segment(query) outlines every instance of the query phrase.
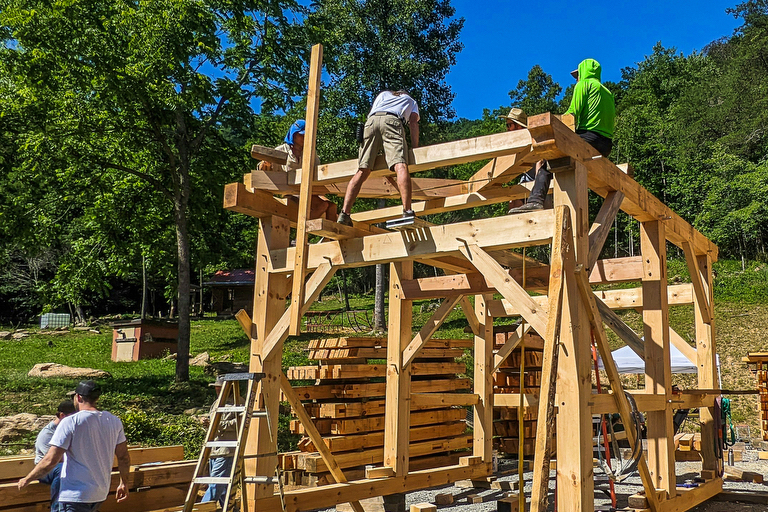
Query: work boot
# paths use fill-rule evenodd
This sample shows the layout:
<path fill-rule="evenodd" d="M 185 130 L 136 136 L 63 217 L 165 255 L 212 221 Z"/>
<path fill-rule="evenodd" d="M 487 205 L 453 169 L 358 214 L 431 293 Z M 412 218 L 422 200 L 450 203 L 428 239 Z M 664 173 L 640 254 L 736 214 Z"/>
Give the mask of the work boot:
<path fill-rule="evenodd" d="M 519 207 L 510 209 L 507 214 L 512 214 L 523 213 L 533 211 L 541 210 L 544 208 L 542 203 L 534 202 L 529 202 Z"/>
<path fill-rule="evenodd" d="M 337 222 L 338 223 L 345 226 L 352 227 L 353 223 L 350 217 L 350 215 L 342 211 L 343 212 L 340 212 L 338 217 Z"/>

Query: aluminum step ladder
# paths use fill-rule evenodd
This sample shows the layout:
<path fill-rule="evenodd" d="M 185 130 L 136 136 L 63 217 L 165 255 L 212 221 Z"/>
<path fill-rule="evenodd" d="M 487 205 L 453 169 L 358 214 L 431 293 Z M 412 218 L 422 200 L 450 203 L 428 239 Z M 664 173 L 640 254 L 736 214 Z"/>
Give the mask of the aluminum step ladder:
<path fill-rule="evenodd" d="M 238 485 L 241 490 L 241 510 L 247 512 L 247 501 L 244 496 L 245 483 L 258 484 L 279 484 L 282 489 L 282 481 L 276 476 L 259 476 L 245 477 L 243 467 L 245 458 L 275 456 L 277 453 L 245 456 L 244 451 L 252 417 L 266 418 L 269 424 L 270 418 L 267 410 L 254 410 L 259 382 L 265 377 L 265 373 L 234 373 L 221 376 L 224 382 L 208 430 L 186 499 L 183 512 L 192 512 L 201 485 L 227 485 L 223 511 L 228 512 L 234 510 Z M 234 448 L 233 462 L 229 476 L 213 477 L 209 476 L 209 464 L 212 448 Z M 229 413 L 236 413 L 239 417 L 237 439 L 232 441 L 214 441 L 223 415 Z M 247 390 L 244 401 L 241 396 L 239 384 L 247 380 Z M 231 397 L 233 404 L 226 403 Z"/>

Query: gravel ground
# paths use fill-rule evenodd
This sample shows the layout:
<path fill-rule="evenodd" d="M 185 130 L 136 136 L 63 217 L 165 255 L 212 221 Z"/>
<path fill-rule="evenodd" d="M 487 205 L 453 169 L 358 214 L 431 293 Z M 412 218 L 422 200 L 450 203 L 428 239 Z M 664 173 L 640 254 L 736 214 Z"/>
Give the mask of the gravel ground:
<path fill-rule="evenodd" d="M 455 500 L 453 505 L 437 507 L 441 512 L 496 511 L 496 500 L 506 495 L 507 491 L 488 489 L 464 489 L 451 485 L 438 488 L 413 492 L 406 494 L 407 511 L 412 504 L 425 502 L 434 503 L 436 494 L 451 493 Z M 694 508 L 690 512 L 767 512 L 768 505 L 731 502 L 720 502 L 712 500 Z M 639 478 L 636 474 L 616 486 L 617 502 L 619 510 L 627 506 L 627 497 L 643 489 Z M 699 473 L 702 464 L 696 462 L 678 462 L 675 467 L 679 485 L 692 481 Z M 724 491 L 730 491 L 750 493 L 768 491 L 768 485 L 739 482 L 725 480 Z M 610 506 L 610 498 L 607 494 L 609 487 L 607 479 L 595 483 L 595 502 L 596 510 L 608 510 Z M 756 461 L 757 452 L 752 450 L 754 461 L 736 462 L 735 467 L 765 475 L 768 484 L 768 461 Z M 500 473 L 515 471 L 516 460 L 501 460 L 500 465 Z M 488 501 L 477 504 L 466 504 L 466 497 L 471 494 L 478 494 Z M 530 497 L 532 472 L 524 472 L 525 494 Z M 518 477 L 517 472 L 499 477 L 498 481 L 517 483 Z M 554 472 L 551 472 L 550 489 L 554 490 Z M 329 508 L 322 512 L 334 512 L 336 508 Z M 552 503 L 548 510 L 553 510 Z M 602 474 L 595 477 L 601 479 Z"/>

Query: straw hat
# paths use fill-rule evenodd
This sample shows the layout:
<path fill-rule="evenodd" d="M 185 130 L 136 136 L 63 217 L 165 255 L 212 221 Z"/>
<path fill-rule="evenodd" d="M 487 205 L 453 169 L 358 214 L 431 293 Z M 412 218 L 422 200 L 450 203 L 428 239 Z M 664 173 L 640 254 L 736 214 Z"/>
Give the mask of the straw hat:
<path fill-rule="evenodd" d="M 512 108 L 507 115 L 500 115 L 500 117 L 511 120 L 522 127 L 527 128 L 527 115 L 522 109 L 518 108 Z"/>

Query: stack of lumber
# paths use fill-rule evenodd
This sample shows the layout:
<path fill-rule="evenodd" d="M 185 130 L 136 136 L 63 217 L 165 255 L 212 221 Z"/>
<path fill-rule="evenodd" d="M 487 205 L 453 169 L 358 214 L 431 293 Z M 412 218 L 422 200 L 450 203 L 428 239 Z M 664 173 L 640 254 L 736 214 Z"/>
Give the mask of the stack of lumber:
<path fill-rule="evenodd" d="M 183 461 L 183 450 L 182 446 L 148 448 L 129 448 L 131 463 L 128 485 L 129 493 L 127 500 L 118 504 L 115 500 L 114 493 L 119 482 L 119 472 L 113 471 L 109 497 L 99 510 L 103 512 L 117 512 L 127 510 L 134 512 L 152 511 L 183 505 L 197 461 Z M 26 475 L 34 466 L 34 456 L 0 457 L 0 512 L 47 512 L 50 507 L 50 486 L 36 481 L 30 484 L 21 493 L 17 487 L 17 481 Z M 115 470 L 118 462 L 114 460 Z"/>
<path fill-rule="evenodd" d="M 674 436 L 675 454 L 675 459 L 678 461 L 700 461 L 701 439 L 701 433 L 679 433 Z"/>
<path fill-rule="evenodd" d="M 309 356 L 317 365 L 288 368 L 286 373 L 326 444 L 349 480 L 363 478 L 365 465 L 381 465 L 383 460 L 385 408 L 386 338 L 348 337 L 309 341 Z M 467 409 L 436 404 L 412 404 L 410 418 L 410 467 L 413 471 L 457 463 L 459 454 L 453 452 L 471 447 L 471 436 L 465 433 Z M 464 348 L 471 347 L 472 340 L 430 340 L 411 364 L 411 393 L 459 393 L 471 390 L 471 380 L 456 376 L 466 371 L 464 363 L 457 363 L 454 359 L 463 355 Z M 280 454 L 279 458 L 288 484 L 310 486 L 335 483 L 325 463 L 309 438 L 305 436 L 298 443 L 298 451 Z M 291 432 L 304 435 L 305 431 L 300 421 L 294 419 L 290 425 Z M 297 381 L 315 381 L 307 386 Z"/>
<path fill-rule="evenodd" d="M 514 407 L 495 407 L 494 412 L 494 444 L 500 452 L 517 455 L 519 451 L 519 430 L 518 409 Z M 525 392 L 538 395 L 541 381 L 541 369 L 543 358 L 543 339 L 536 334 L 530 332 L 525 335 L 525 355 L 523 381 Z M 494 389 L 494 394 L 520 393 L 520 367 L 522 352 L 519 347 L 514 350 L 493 375 Z M 535 409 L 525 412 L 523 433 L 524 443 L 524 451 L 523 456 L 530 456 L 534 455 L 537 423 L 537 413 Z M 515 334 L 511 332 L 497 332 L 495 336 L 495 349 L 500 349 L 511 335 Z"/>
<path fill-rule="evenodd" d="M 761 429 L 763 441 L 768 441 L 768 352 L 751 352 L 741 359 L 746 362 L 751 371 L 755 374 L 757 381 L 757 387 L 759 392 L 761 416 Z"/>

